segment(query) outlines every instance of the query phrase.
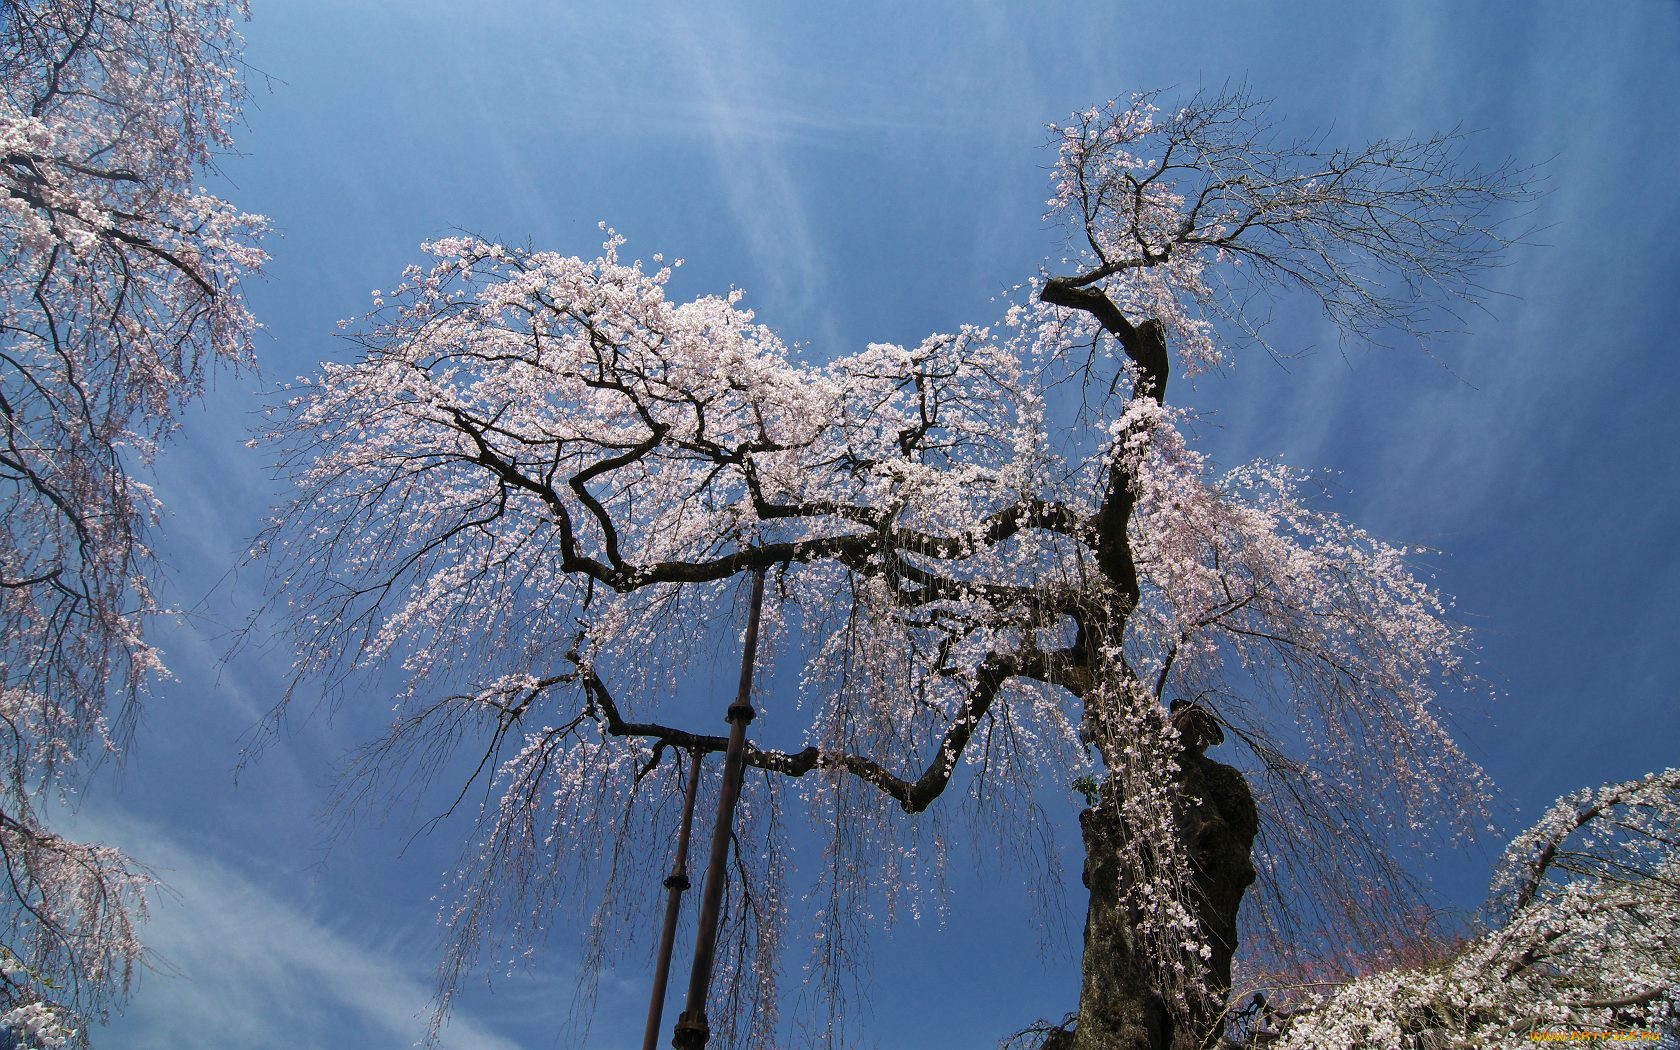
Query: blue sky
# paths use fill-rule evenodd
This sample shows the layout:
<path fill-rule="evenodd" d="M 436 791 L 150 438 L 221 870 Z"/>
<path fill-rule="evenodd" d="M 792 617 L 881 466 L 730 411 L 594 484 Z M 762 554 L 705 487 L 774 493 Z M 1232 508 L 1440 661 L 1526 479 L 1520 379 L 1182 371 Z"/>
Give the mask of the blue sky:
<path fill-rule="evenodd" d="M 679 293 L 742 288 L 761 319 L 817 357 L 995 318 L 994 295 L 1031 276 L 1061 242 L 1041 218 L 1048 189 L 1045 123 L 1116 94 L 1245 82 L 1293 123 L 1345 140 L 1464 127 L 1476 156 L 1541 163 L 1547 192 L 1529 218 L 1537 231 L 1491 279 L 1496 296 L 1433 354 L 1343 346 L 1311 315 L 1285 312 L 1273 340 L 1302 354 L 1284 366 L 1256 352 L 1194 385 L 1211 447 L 1227 463 L 1267 454 L 1339 472 L 1338 509 L 1382 536 L 1438 548 L 1437 581 L 1479 633 L 1492 700 L 1459 713 L 1465 744 L 1502 785 L 1501 816 L 1513 828 L 1562 792 L 1680 761 L 1680 569 L 1670 553 L 1680 519 L 1675 399 L 1680 393 L 1680 196 L 1680 4 L 1675 1 L 1094 4 L 849 4 L 824 12 L 805 5 L 476 3 L 255 0 L 248 59 L 257 70 L 246 129 L 215 188 L 273 221 L 272 266 L 251 297 L 262 322 L 261 375 L 223 375 L 159 467 L 168 599 L 192 614 L 158 632 L 176 678 L 157 687 L 127 762 L 87 786 L 74 827 L 129 848 L 170 883 L 147 934 L 161 961 L 103 1037 L 104 1046 L 239 1049 L 307 1045 L 405 1048 L 420 1036 L 438 945 L 435 896 L 463 838 L 459 823 L 416 836 L 427 806 L 368 815 L 334 837 L 324 819 L 334 763 L 388 718 L 377 683 L 328 712 L 302 702 L 259 758 L 236 773 L 241 746 L 278 697 L 289 657 L 258 639 L 224 662 L 231 634 L 259 599 L 260 573 L 235 566 L 280 493 L 248 436 L 262 389 L 349 353 L 333 332 L 418 257 L 419 241 L 457 230 L 590 255 L 603 219 L 629 237 L 631 254 L 684 256 Z M 1073 856 L 1065 927 L 1041 941 L 1019 872 L 991 861 L 982 842 L 953 882 L 946 917 L 901 926 L 875 943 L 876 979 L 857 1015 L 858 1045 L 972 1048 L 1075 1005 L 1081 900 Z M 575 968 L 574 931 L 557 927 L 526 970 L 472 988 L 443 1042 L 462 1050 L 629 1045 L 639 1032 L 646 987 L 640 971 L 608 975 L 591 1036 L 562 1035 Z M 1447 899 L 1473 905 L 1485 885 L 1490 855 L 1483 849 L 1424 862 Z"/>

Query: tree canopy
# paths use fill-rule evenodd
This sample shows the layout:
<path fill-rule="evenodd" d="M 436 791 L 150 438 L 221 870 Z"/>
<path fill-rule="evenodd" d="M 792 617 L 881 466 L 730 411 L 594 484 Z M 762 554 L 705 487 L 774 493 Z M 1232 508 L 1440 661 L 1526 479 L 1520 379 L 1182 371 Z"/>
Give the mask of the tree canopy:
<path fill-rule="evenodd" d="M 443 999 L 489 936 L 530 937 L 555 902 L 595 889 L 599 951 L 633 933 L 631 872 L 666 841 L 680 776 L 661 756 L 722 750 L 724 740 L 681 716 L 677 682 L 751 570 L 770 572 L 767 630 L 799 684 L 805 729 L 749 746 L 766 791 L 741 833 L 731 993 L 739 1038 L 774 1038 L 776 950 L 787 919 L 782 796 L 792 788 L 828 846 L 815 888 L 819 980 L 841 976 L 864 899 L 914 904 L 944 846 L 917 815 L 959 783 L 982 821 L 1046 822 L 1045 793 L 1088 782 L 1086 984 L 1075 1035 L 1078 1047 L 1196 1045 L 1225 1023 L 1239 903 L 1257 876 L 1244 940 L 1281 965 L 1315 927 L 1352 939 L 1390 929 L 1407 902 L 1392 835 L 1479 825 L 1487 784 L 1446 732 L 1441 705 L 1469 688 L 1467 635 L 1412 565 L 1413 550 L 1379 540 L 1323 508 L 1311 474 L 1266 460 L 1219 471 L 1194 447 L 1194 421 L 1166 401 L 1171 371 L 1201 372 L 1263 340 L 1260 306 L 1272 296 L 1306 291 L 1350 338 L 1419 338 L 1481 292 L 1477 281 L 1509 238 L 1507 207 L 1530 196 L 1522 170 L 1464 165 L 1458 136 L 1381 141 L 1349 150 L 1282 137 L 1260 102 L 1239 91 L 1164 105 L 1151 95 L 1090 110 L 1057 129 L 1052 207 L 1080 249 L 1072 273 L 1040 274 L 998 322 L 815 362 L 801 359 L 733 293 L 675 301 L 666 293 L 678 263 L 627 261 L 614 231 L 594 260 L 458 237 L 434 242 L 355 333 L 360 354 L 295 387 L 272 431 L 300 493 L 263 541 L 300 655 L 296 671 L 344 685 L 357 672 L 397 663 L 405 676 L 391 735 L 364 753 L 363 787 L 429 773 L 458 745 L 472 749 L 495 794 L 462 879 Z"/>

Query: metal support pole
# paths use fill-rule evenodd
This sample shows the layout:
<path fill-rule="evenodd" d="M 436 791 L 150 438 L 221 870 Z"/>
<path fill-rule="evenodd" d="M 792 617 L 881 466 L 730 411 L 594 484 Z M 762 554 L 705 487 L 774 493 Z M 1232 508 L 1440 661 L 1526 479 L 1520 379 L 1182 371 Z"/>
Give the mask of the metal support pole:
<path fill-rule="evenodd" d="M 678 1050 L 700 1050 L 709 1042 L 710 1030 L 705 1010 L 713 966 L 718 923 L 725 881 L 734 810 L 741 786 L 746 729 L 755 714 L 750 703 L 764 585 L 764 570 L 755 572 L 743 653 L 738 693 L 726 716 L 731 725 L 720 789 L 718 812 L 702 896 L 695 953 L 685 1007 L 676 1024 L 672 1044 Z"/>
<path fill-rule="evenodd" d="M 690 886 L 687 870 L 690 834 L 700 771 L 700 754 L 690 753 L 690 766 L 675 858 L 671 874 L 664 881 L 668 895 L 643 1043 L 643 1050 L 655 1050 L 661 1021 L 682 895 Z"/>

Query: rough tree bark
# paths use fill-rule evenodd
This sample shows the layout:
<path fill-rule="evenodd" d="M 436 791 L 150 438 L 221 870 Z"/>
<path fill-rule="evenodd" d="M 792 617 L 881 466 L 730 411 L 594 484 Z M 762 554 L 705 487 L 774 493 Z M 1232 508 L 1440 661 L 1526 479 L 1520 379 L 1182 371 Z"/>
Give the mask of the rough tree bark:
<path fill-rule="evenodd" d="M 1083 811 L 1080 820 L 1086 855 L 1083 878 L 1090 894 L 1084 937 L 1083 974 L 1076 1030 L 1051 1034 L 1043 1050 L 1193 1050 L 1210 1045 L 1221 1016 L 1193 1015 L 1188 1031 L 1176 1022 L 1154 985 L 1151 970 L 1135 932 L 1138 922 L 1122 898 L 1117 822 L 1101 802 Z M 1180 763 L 1178 824 L 1195 871 L 1195 900 L 1203 935 L 1212 950 L 1207 977 L 1215 1001 L 1223 1001 L 1230 984 L 1232 960 L 1237 943 L 1237 915 L 1244 893 L 1256 876 L 1251 856 L 1259 815 L 1246 782 L 1234 768 L 1204 756 L 1201 743 L 1187 741 Z"/>

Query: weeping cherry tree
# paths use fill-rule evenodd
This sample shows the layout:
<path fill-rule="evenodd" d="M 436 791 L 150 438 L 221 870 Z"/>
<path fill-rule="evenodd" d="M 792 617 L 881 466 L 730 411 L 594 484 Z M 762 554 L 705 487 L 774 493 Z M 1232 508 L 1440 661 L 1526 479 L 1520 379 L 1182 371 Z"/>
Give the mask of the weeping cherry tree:
<path fill-rule="evenodd" d="M 1280 970 L 1323 929 L 1356 941 L 1390 927 L 1411 901 L 1391 830 L 1471 829 L 1485 822 L 1486 781 L 1444 728 L 1443 706 L 1470 690 L 1467 637 L 1412 566 L 1412 555 L 1325 510 L 1309 475 L 1268 460 L 1219 471 L 1197 447 L 1168 383 L 1265 344 L 1256 306 L 1304 293 L 1352 339 L 1426 336 L 1454 304 L 1480 300 L 1479 277 L 1504 245 L 1507 207 L 1528 197 L 1522 171 L 1466 165 L 1459 136 L 1381 141 L 1349 150 L 1285 136 L 1258 101 L 1238 92 L 1161 107 L 1149 96 L 1092 110 L 1057 128 L 1052 209 L 1077 247 L 1067 271 L 1041 275 L 997 323 L 806 361 L 731 295 L 672 298 L 673 263 L 627 261 L 615 234 L 591 260 L 458 237 L 435 242 L 357 330 L 353 360 L 325 365 L 276 409 L 272 437 L 298 493 L 259 544 L 298 653 L 297 678 L 340 690 L 386 668 L 402 676 L 390 734 L 361 753 L 348 790 L 373 791 L 463 766 L 488 794 L 449 909 L 440 1017 L 464 972 L 486 952 L 536 944 L 556 909 L 581 908 L 591 964 L 611 963 L 651 927 L 683 779 L 672 754 L 721 751 L 720 705 L 678 687 L 712 652 L 754 573 L 768 573 L 763 649 L 797 698 L 755 724 L 727 909 L 733 934 L 710 1014 L 732 1045 L 777 1045 L 781 941 L 795 922 L 820 1011 L 799 1040 L 842 1041 L 847 988 L 868 928 L 924 906 L 952 840 L 1042 842 L 1077 785 L 1088 897 L 1078 1008 L 1065 1024 L 1040 1026 L 1044 1046 L 1138 1050 L 1207 1046 L 1225 1036 L 1242 913 L 1245 954 Z M 811 824 L 810 879 L 789 886 L 787 832 L 795 813 Z"/>

